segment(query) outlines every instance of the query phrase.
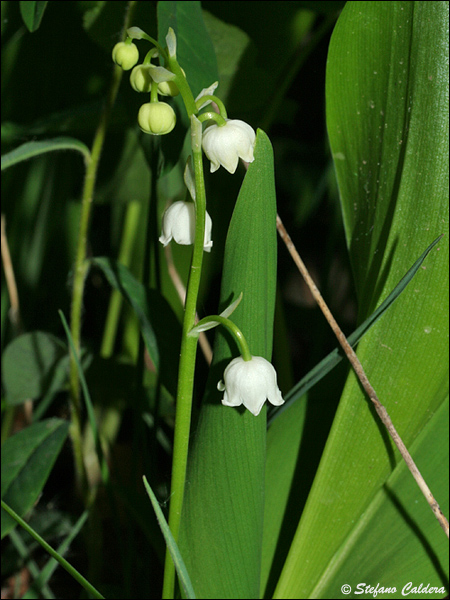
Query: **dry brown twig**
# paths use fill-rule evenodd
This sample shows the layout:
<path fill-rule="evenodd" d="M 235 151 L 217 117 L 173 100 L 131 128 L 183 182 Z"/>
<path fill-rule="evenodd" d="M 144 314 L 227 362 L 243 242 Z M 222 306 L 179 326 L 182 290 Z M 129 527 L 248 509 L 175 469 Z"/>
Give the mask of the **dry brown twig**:
<path fill-rule="evenodd" d="M 6 224 L 4 215 L 1 215 L 1 252 L 6 284 L 10 301 L 10 311 L 9 311 L 11 322 L 16 331 L 20 331 L 21 326 L 19 298 L 9 247 L 6 232 Z"/>
<path fill-rule="evenodd" d="M 439 506 L 392 422 L 386 409 L 380 401 L 365 372 L 362 365 L 353 349 L 337 323 L 314 282 L 293 243 L 279 216 L 277 214 L 277 230 L 307 285 L 338 340 L 363 388 L 372 402 L 376 411 L 398 449 L 439 523 L 449 538 L 449 523 Z"/>

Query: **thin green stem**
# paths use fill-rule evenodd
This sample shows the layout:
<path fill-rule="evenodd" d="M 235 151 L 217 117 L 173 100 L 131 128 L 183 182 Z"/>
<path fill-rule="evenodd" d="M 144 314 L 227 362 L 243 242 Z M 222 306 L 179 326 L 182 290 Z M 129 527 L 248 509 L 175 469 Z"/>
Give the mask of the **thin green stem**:
<path fill-rule="evenodd" d="M 196 201 L 196 223 L 194 247 L 190 270 L 187 292 L 183 325 L 178 381 L 173 457 L 169 519 L 169 525 L 175 540 L 178 544 L 185 485 L 189 440 L 197 340 L 197 338 L 188 335 L 195 323 L 196 308 L 202 269 L 206 205 L 206 200 L 201 147 L 201 125 L 196 116 L 191 116 L 191 136 L 195 177 Z M 164 574 L 163 599 L 174 598 L 175 568 L 170 554 L 167 549 Z"/>
<path fill-rule="evenodd" d="M 84 184 L 82 193 L 80 222 L 73 278 L 73 284 L 71 314 L 71 332 L 76 352 L 80 353 L 81 333 L 81 320 L 84 283 L 88 268 L 86 261 L 87 251 L 87 241 L 90 215 L 98 167 L 110 115 L 117 95 L 123 72 L 120 67 L 115 66 L 110 87 L 94 138 L 90 158 L 87 164 Z M 75 469 L 78 489 L 84 497 L 87 484 L 82 448 L 82 433 L 80 387 L 75 359 L 71 354 L 70 373 L 71 420 L 70 430 L 74 451 Z M 125 20 L 124 33 L 128 25 L 137 1 L 133 1 L 128 4 Z"/>
<path fill-rule="evenodd" d="M 200 115 L 199 114 L 199 119 L 202 123 L 208 120 L 211 120 L 215 121 L 218 126 L 224 126 L 226 123 L 226 121 L 222 116 L 215 112 L 211 111 L 207 112 L 205 112 Z"/>
<path fill-rule="evenodd" d="M 190 334 L 190 337 L 198 336 L 202 326 L 209 323 L 217 323 L 227 328 L 235 338 L 238 343 L 242 357 L 246 361 L 251 360 L 252 356 L 250 352 L 248 344 L 242 332 L 233 321 L 221 315 L 211 315 L 200 320 Z"/>
<path fill-rule="evenodd" d="M 213 95 L 206 95 L 202 96 L 196 100 L 196 104 L 199 110 L 204 104 L 208 101 L 214 102 L 218 107 L 221 115 L 223 119 L 227 119 L 227 113 L 226 108 L 223 102 L 217 96 Z"/>
<path fill-rule="evenodd" d="M 174 81 L 177 86 L 186 108 L 189 119 L 198 112 L 194 98 L 190 87 L 184 74 L 176 59 L 172 57 L 168 57 L 167 63 L 169 69 L 176 75 Z"/>
<path fill-rule="evenodd" d="M 118 262 L 129 267 L 135 239 L 141 213 L 141 204 L 137 201 L 131 201 L 127 205 L 125 218 L 118 258 Z M 123 296 L 117 289 L 113 289 L 111 295 L 106 318 L 100 354 L 104 358 L 108 358 L 112 355 L 123 301 Z"/>

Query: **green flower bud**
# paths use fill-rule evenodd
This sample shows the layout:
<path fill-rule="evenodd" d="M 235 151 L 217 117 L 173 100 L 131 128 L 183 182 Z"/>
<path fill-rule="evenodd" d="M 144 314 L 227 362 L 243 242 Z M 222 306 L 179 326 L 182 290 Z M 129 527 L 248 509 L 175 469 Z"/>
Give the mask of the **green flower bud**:
<path fill-rule="evenodd" d="M 163 96 L 168 96 L 173 97 L 178 95 L 179 91 L 177 85 L 172 81 L 165 81 L 167 82 L 162 82 L 158 84 L 158 93 L 162 95 Z M 182 68 L 183 74 L 184 72 Z"/>
<path fill-rule="evenodd" d="M 133 89 L 138 92 L 150 92 L 152 83 L 152 78 L 150 74 L 150 70 L 149 65 L 138 65 L 133 68 L 130 77 L 130 83 Z"/>
<path fill-rule="evenodd" d="M 138 92 L 144 92 L 148 93 L 151 91 L 152 83 L 156 80 L 158 88 L 158 93 L 163 96 L 175 96 L 179 94 L 178 88 L 174 82 L 170 80 L 158 82 L 158 74 L 160 78 L 165 74 L 160 72 L 162 70 L 173 77 L 175 76 L 161 67 L 156 67 L 150 64 L 143 64 L 141 65 L 137 65 L 132 71 L 130 77 L 130 83 L 133 89 Z"/>
<path fill-rule="evenodd" d="M 138 49 L 134 43 L 128 44 L 124 42 L 118 42 L 114 47 L 112 51 L 112 59 L 117 65 L 121 66 L 123 70 L 129 70 L 136 65 L 139 59 L 139 53 Z"/>
<path fill-rule="evenodd" d="M 169 104 L 161 102 L 151 102 L 143 105 L 141 107 L 138 114 L 138 122 L 141 129 L 144 133 L 148 133 L 154 135 L 164 135 L 172 131 L 176 123 L 176 116 L 174 111 Z"/>

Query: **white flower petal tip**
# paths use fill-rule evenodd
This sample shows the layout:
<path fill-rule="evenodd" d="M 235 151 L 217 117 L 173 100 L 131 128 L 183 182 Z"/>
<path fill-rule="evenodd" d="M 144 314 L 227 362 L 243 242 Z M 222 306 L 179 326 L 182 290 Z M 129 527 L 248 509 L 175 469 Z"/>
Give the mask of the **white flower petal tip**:
<path fill-rule="evenodd" d="M 162 231 L 159 240 L 164 247 L 168 245 L 172 239 L 177 243 L 183 245 L 190 245 L 194 243 L 195 233 L 195 205 L 191 202 L 178 201 L 174 203 L 168 208 L 164 214 L 162 224 Z M 204 251 L 210 252 L 213 244 L 211 237 L 212 221 L 208 213 L 206 213 L 205 226 L 204 247 Z"/>
<path fill-rule="evenodd" d="M 276 372 L 272 364 L 262 357 L 253 356 L 250 361 L 246 361 L 241 357 L 232 360 L 224 372 L 224 382 L 220 381 L 217 386 L 220 391 L 224 391 L 222 402 L 223 406 L 235 407 L 243 405 L 254 415 L 258 416 L 267 398 L 272 405 L 279 406 L 284 403 L 282 396 L 277 384 L 277 377 Z"/>
<path fill-rule="evenodd" d="M 212 174 L 222 166 L 232 174 L 235 172 L 240 158 L 249 164 L 254 161 L 254 148 L 256 137 L 255 132 L 251 126 L 244 122 L 239 120 L 226 120 L 225 125 L 219 126 L 215 123 L 204 130 L 202 141 L 203 150 L 211 163 L 210 170 Z"/>
<path fill-rule="evenodd" d="M 166 37 L 166 43 L 168 48 L 169 56 L 173 58 L 176 58 L 176 47 L 177 45 L 176 36 L 174 31 L 170 26 Z"/>

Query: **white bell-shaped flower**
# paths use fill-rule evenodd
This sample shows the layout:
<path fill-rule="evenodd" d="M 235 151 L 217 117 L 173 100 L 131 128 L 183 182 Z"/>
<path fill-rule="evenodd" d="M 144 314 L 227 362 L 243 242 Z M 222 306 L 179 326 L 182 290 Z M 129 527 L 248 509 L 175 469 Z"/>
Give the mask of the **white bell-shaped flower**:
<path fill-rule="evenodd" d="M 177 243 L 183 245 L 190 245 L 194 243 L 195 233 L 195 206 L 193 202 L 176 201 L 164 212 L 162 223 L 162 231 L 159 240 L 166 247 L 172 239 Z M 204 251 L 210 252 L 213 244 L 211 237 L 212 221 L 208 213 L 206 213 L 205 222 Z"/>
<path fill-rule="evenodd" d="M 233 407 L 239 406 L 243 404 L 254 416 L 258 416 L 267 398 L 272 405 L 278 406 L 284 403 L 282 396 L 277 384 L 277 374 L 272 364 L 262 357 L 252 356 L 251 360 L 245 361 L 242 356 L 233 359 L 224 371 L 224 382 L 220 381 L 217 386 L 219 390 L 225 392 L 222 401 L 222 405 Z"/>
<path fill-rule="evenodd" d="M 233 174 L 236 170 L 240 158 L 247 162 L 253 162 L 254 158 L 254 148 L 256 136 L 255 132 L 251 126 L 240 120 L 227 120 L 224 125 L 220 126 L 216 124 L 207 127 L 203 134 L 202 143 L 203 149 L 206 155 L 211 162 L 210 173 L 215 172 L 221 165 L 228 171 Z"/>

